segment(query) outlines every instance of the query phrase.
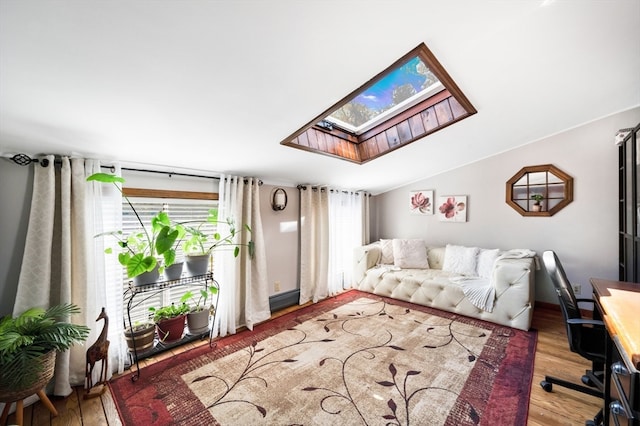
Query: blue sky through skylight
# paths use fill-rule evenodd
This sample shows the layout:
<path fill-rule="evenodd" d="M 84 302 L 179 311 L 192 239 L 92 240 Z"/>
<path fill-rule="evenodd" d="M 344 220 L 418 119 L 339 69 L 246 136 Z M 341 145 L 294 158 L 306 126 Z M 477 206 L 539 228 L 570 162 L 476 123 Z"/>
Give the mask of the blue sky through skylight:
<path fill-rule="evenodd" d="M 383 113 L 390 110 L 408 99 L 415 98 L 439 81 L 419 56 L 415 56 L 396 68 L 390 71 L 374 84 L 355 96 L 351 101 L 329 115 L 328 121 L 337 121 L 341 124 L 350 126 L 355 130 L 363 128 L 375 120 Z"/>
<path fill-rule="evenodd" d="M 417 56 L 406 64 L 399 68 L 394 70 L 368 89 L 355 98 L 355 102 L 360 102 L 372 109 L 379 110 L 386 110 L 395 104 L 393 102 L 394 98 L 393 93 L 396 88 L 409 84 L 416 92 L 420 92 L 426 79 L 426 76 L 417 72 L 417 65 L 422 62 Z"/>

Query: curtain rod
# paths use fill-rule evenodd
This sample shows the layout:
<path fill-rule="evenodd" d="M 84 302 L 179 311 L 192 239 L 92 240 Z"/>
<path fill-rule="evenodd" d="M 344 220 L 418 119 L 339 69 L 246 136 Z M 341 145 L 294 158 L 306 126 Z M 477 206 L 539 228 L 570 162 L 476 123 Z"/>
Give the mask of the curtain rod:
<path fill-rule="evenodd" d="M 351 191 L 328 188 L 325 186 L 309 185 L 313 191 L 318 191 L 316 190 L 320 189 L 320 191 L 324 191 L 328 190 L 330 192 L 340 192 L 348 194 L 350 193 L 358 195 L 362 194 L 367 196 L 371 196 L 371 194 L 364 190 Z M 296 187 L 299 191 L 306 190 L 307 190 L 307 185 L 303 185 L 301 184 Z"/>
<path fill-rule="evenodd" d="M 220 177 L 185 173 L 154 170 L 134 168 L 121 167 L 121 170 L 139 172 L 165 174 L 170 177 L 175 175 L 176 176 L 190 177 L 221 180 Z M 35 163 L 39 164 L 43 167 L 48 167 L 50 161 L 45 158 L 41 159 L 33 158 L 26 154 L 20 153 L 12 156 L 10 159 L 15 163 L 22 166 L 26 166 Z M 113 172 L 115 172 L 114 166 L 109 166 L 105 165 L 100 167 L 109 169 Z M 60 165 L 62 162 L 60 158 L 54 158 L 54 164 Z M 257 182 L 258 186 L 262 186 L 263 181 L 258 179 Z M 244 184 L 248 183 L 248 179 L 244 177 Z"/>
<path fill-rule="evenodd" d="M 51 162 L 46 158 L 39 159 L 30 157 L 28 154 L 20 153 L 12 156 L 8 159 L 21 166 L 25 166 L 35 163 L 47 168 Z M 219 177 L 202 175 L 184 173 L 180 172 L 173 172 L 153 170 L 133 168 L 121 167 L 121 170 L 154 173 L 166 174 L 171 177 L 172 175 L 190 177 L 213 179 L 220 179 Z M 115 170 L 114 166 L 103 165 L 101 168 L 106 168 L 114 172 Z M 59 165 L 62 163 L 61 158 L 55 158 L 54 164 Z"/>
<path fill-rule="evenodd" d="M 171 177 L 175 175 L 176 176 L 190 177 L 211 179 L 220 180 L 220 177 L 192 174 L 177 172 L 164 171 L 143 169 L 133 168 L 121 167 L 121 170 L 151 173 L 165 174 Z M 263 181 L 259 179 L 256 182 L 258 186 L 263 185 Z M 100 166 L 104 168 L 109 168 L 113 171 L 115 171 L 113 166 Z M 243 181 L 246 185 L 248 182 L 248 178 L 243 177 Z M 58 160 L 55 161 L 58 162 Z M 224 179 L 227 180 L 227 178 Z"/>
<path fill-rule="evenodd" d="M 133 168 L 121 167 L 121 170 L 130 171 L 150 173 L 165 174 L 170 176 L 168 177 L 174 176 L 172 175 L 178 176 L 191 177 L 211 179 L 215 179 L 219 180 L 220 177 L 200 175 L 195 174 L 191 174 L 179 172 L 174 172 L 154 170 L 143 169 Z M 113 171 L 113 166 L 101 166 L 107 168 L 111 168 Z"/>

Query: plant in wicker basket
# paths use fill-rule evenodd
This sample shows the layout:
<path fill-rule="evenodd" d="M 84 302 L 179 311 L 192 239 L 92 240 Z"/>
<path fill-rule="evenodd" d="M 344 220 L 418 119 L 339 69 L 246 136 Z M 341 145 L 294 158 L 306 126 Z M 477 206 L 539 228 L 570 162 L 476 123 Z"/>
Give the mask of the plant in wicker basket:
<path fill-rule="evenodd" d="M 72 304 L 62 304 L 53 306 L 48 309 L 36 308 L 31 308 L 14 318 L 5 315 L 0 321 L 0 394 L 7 393 L 17 393 L 24 389 L 30 388 L 39 383 L 42 373 L 48 369 L 53 370 L 55 351 L 65 351 L 75 344 L 85 341 L 88 336 L 90 329 L 83 325 L 72 324 L 63 320 L 70 315 L 80 313 L 80 308 Z M 41 386 L 32 392 L 33 394 L 47 383 Z"/>

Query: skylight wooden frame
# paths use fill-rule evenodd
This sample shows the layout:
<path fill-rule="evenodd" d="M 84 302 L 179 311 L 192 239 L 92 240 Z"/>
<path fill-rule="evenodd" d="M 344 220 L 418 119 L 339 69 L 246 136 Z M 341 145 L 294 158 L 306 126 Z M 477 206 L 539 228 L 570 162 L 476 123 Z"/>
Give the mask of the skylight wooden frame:
<path fill-rule="evenodd" d="M 365 163 L 424 137 L 472 115 L 478 112 L 425 44 L 421 43 L 386 69 L 315 118 L 281 142 L 281 144 L 311 152 L 327 155 L 360 164 Z M 362 92 L 373 85 L 385 75 L 415 56 L 419 56 L 444 86 L 444 90 L 390 117 L 374 127 L 358 135 L 336 127 L 332 128 L 320 125 L 324 119 Z"/>

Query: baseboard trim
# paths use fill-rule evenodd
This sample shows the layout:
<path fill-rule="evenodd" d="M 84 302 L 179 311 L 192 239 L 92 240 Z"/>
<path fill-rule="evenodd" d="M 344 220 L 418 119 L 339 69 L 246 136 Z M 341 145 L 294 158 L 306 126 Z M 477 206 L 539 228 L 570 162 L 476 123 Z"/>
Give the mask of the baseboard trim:
<path fill-rule="evenodd" d="M 277 294 L 269 297 L 269 301 L 270 309 L 272 313 L 276 311 L 299 304 L 300 292 L 299 288 L 282 293 Z"/>
<path fill-rule="evenodd" d="M 547 309 L 552 311 L 561 312 L 560 305 L 546 302 L 535 301 L 535 307 L 538 307 L 543 309 Z M 592 318 L 593 312 L 589 310 L 585 309 L 580 309 L 581 314 L 583 318 Z"/>
<path fill-rule="evenodd" d="M 537 307 L 554 311 L 560 312 L 560 305 L 558 304 L 550 303 L 546 302 L 536 301 L 535 303 L 535 307 Z"/>

